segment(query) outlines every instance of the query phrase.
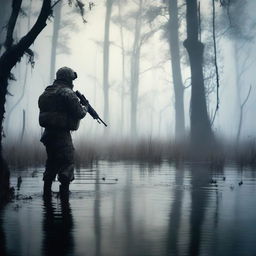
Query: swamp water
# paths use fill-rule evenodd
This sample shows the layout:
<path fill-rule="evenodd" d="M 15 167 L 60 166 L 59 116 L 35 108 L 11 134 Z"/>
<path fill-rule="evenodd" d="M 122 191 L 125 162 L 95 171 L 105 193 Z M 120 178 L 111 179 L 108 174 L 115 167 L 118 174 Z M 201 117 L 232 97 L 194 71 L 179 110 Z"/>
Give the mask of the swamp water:
<path fill-rule="evenodd" d="M 181 166 L 170 165 L 166 163 L 156 166 L 149 166 L 119 162 L 115 163 L 103 161 L 93 168 L 76 171 L 76 179 L 70 187 L 71 193 L 68 202 L 61 201 L 58 195 L 58 182 L 54 182 L 52 200 L 44 201 L 42 197 L 42 177 L 43 169 L 17 170 L 11 173 L 11 183 L 15 188 L 16 198 L 0 211 L 0 255 L 35 256 L 39 255 L 112 256 L 124 256 L 207 255 L 236 255 L 243 256 L 256 255 L 256 170 L 248 169 L 241 170 L 234 165 L 228 165 L 223 170 L 211 170 L 207 164 L 185 164 Z M 23 177 L 18 191 L 17 186 L 17 176 Z"/>

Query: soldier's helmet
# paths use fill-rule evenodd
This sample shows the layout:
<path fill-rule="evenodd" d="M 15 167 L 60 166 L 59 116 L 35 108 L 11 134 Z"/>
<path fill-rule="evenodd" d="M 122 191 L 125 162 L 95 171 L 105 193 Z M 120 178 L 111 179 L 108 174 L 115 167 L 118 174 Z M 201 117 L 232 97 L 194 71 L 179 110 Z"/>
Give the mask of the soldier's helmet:
<path fill-rule="evenodd" d="M 71 82 L 77 78 L 77 73 L 73 70 L 71 68 L 65 67 L 63 67 L 59 69 L 58 70 L 56 73 L 56 79 L 59 80 L 63 80 L 69 82 Z"/>

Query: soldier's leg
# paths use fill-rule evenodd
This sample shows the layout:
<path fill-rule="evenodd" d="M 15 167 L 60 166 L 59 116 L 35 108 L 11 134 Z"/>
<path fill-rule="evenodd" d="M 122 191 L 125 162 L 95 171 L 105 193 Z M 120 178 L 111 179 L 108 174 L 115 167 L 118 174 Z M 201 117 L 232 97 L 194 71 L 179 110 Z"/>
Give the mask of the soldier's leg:
<path fill-rule="evenodd" d="M 73 145 L 67 145 L 60 150 L 59 160 L 60 166 L 59 164 L 58 176 L 58 180 L 59 180 L 61 184 L 60 188 L 60 192 L 63 194 L 68 194 L 69 190 L 69 185 L 72 180 L 74 180 L 74 150 Z"/>
<path fill-rule="evenodd" d="M 54 181 L 57 173 L 58 172 L 58 168 L 56 156 L 56 150 L 54 146 L 55 145 L 46 145 L 47 158 L 46 163 L 46 167 L 45 171 L 43 175 L 44 185 L 44 195 L 50 195 L 51 193 L 52 180 L 53 181 Z"/>

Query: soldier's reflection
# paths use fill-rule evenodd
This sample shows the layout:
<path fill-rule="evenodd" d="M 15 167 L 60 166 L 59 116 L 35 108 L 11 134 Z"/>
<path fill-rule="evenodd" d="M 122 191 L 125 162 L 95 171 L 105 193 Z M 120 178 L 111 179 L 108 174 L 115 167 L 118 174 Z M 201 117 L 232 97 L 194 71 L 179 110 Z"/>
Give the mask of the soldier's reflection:
<path fill-rule="evenodd" d="M 52 198 L 44 199 L 44 208 L 43 231 L 43 237 L 42 254 L 47 256 L 52 255 L 60 255 L 64 256 L 65 255 L 72 254 L 74 247 L 73 235 L 72 230 L 73 232 L 73 221 L 72 214 L 68 198 L 61 199 L 60 201 L 53 202 Z"/>

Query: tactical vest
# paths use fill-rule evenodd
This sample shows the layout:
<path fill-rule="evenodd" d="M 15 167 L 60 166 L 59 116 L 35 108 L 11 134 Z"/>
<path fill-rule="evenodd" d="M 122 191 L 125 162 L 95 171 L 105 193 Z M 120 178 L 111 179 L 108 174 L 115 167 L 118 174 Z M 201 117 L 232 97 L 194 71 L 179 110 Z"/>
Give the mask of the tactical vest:
<path fill-rule="evenodd" d="M 38 105 L 40 109 L 39 119 L 39 123 L 42 127 L 50 129 L 71 130 L 77 130 L 79 127 L 80 120 L 74 118 L 67 107 L 67 104 L 65 103 L 65 99 L 64 95 L 67 91 L 65 87 L 58 85 L 53 85 L 47 87 L 44 92 L 39 98 Z M 67 93 L 73 93 L 70 89 Z"/>

